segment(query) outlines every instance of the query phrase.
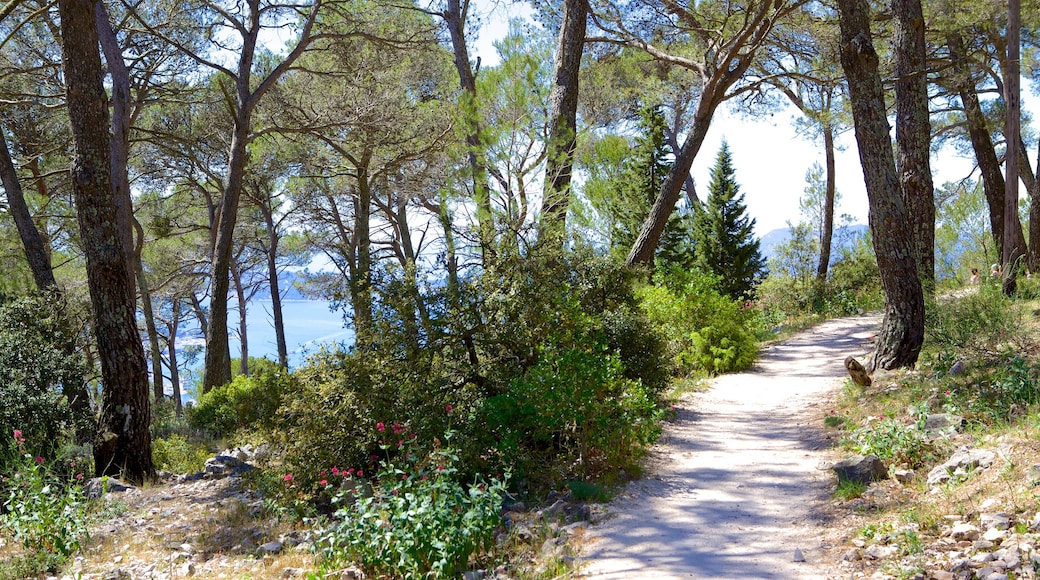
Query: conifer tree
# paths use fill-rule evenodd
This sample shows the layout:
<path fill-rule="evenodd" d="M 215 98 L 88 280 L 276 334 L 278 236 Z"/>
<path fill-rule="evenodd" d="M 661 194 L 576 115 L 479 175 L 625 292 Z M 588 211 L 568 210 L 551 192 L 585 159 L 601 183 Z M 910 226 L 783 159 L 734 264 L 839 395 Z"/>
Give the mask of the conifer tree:
<path fill-rule="evenodd" d="M 751 298 L 754 294 L 755 287 L 763 276 L 765 261 L 760 252 L 759 240 L 754 237 L 755 220 L 748 216 L 743 196 L 734 178 L 734 170 L 728 144 L 723 142 L 713 168 L 708 199 L 704 205 L 696 210 L 694 220 L 694 233 L 696 258 L 695 263 L 701 270 L 712 273 L 720 278 L 720 291 L 736 299 Z"/>

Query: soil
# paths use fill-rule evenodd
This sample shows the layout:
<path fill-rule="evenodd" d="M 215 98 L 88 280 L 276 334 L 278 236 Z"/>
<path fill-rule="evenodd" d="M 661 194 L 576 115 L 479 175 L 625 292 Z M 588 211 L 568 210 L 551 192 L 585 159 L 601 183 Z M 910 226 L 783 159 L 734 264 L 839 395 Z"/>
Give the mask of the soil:
<path fill-rule="evenodd" d="M 831 502 L 835 479 L 828 466 L 835 460 L 832 444 L 823 429 L 823 417 L 847 374 L 843 362 L 850 354 L 862 360 L 871 351 L 871 339 L 880 326 L 881 316 L 874 315 L 832 320 L 763 350 L 756 365 L 747 372 L 717 377 L 708 391 L 688 394 L 679 403 L 658 444 L 651 450 L 644 478 L 630 483 L 607 508 L 608 517 L 587 530 L 579 563 L 579 577 L 612 578 L 785 578 L 818 579 L 842 577 L 837 567 L 839 545 L 848 529 Z"/>

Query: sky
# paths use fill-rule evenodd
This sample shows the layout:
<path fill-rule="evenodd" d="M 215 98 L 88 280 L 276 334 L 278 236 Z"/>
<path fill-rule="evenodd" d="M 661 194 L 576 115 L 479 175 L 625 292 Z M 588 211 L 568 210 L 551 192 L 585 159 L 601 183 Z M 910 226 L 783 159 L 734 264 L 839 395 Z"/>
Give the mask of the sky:
<path fill-rule="evenodd" d="M 711 169 L 724 138 L 729 145 L 737 181 L 743 194 L 749 215 L 756 220 L 756 232 L 760 237 L 773 230 L 787 227 L 787 222 L 797 223 L 801 220 L 799 202 L 806 186 L 805 174 L 814 163 L 824 164 L 822 141 L 815 142 L 797 135 L 794 128 L 795 121 L 800 115 L 793 107 L 753 120 L 733 111 L 724 103 L 718 110 L 691 170 L 701 200 L 707 193 Z M 850 214 L 854 223 L 867 224 L 868 202 L 853 131 L 849 130 L 837 138 L 836 173 L 837 189 L 841 199 L 834 215 Z M 474 44 L 471 59 L 480 56 L 485 66 L 499 62 L 492 42 L 506 34 L 509 18 L 524 17 L 530 13 L 529 4 L 495 3 L 493 15 L 484 23 Z M 972 174 L 975 166 L 974 158 L 961 156 L 949 148 L 932 155 L 933 182 L 937 188 L 946 182 L 960 180 Z M 1040 101 L 1029 92 L 1027 81 L 1023 79 L 1022 106 L 1036 119 Z M 489 11 L 493 0 L 478 0 L 478 6 Z"/>

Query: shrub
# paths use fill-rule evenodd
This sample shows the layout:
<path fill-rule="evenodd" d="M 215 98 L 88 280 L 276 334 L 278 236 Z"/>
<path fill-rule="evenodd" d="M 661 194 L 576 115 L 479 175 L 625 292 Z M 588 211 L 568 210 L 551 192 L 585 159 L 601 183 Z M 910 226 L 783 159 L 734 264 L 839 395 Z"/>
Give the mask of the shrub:
<path fill-rule="evenodd" d="M 288 389 L 293 379 L 290 373 L 273 365 L 257 369 L 252 375 L 246 376 L 240 375 L 235 377 L 230 384 L 217 387 L 200 397 L 197 405 L 191 407 L 187 414 L 189 424 L 195 429 L 205 429 L 228 437 L 240 430 L 261 428 L 273 426 L 283 393 Z"/>
<path fill-rule="evenodd" d="M 926 336 L 937 351 L 951 351 L 974 360 L 995 360 L 1002 352 L 1013 351 L 1020 352 L 1029 350 L 1032 340 L 1024 331 L 1025 327 L 1020 309 L 1009 299 L 1003 295 L 998 284 L 981 284 L 976 291 L 956 299 L 938 301 L 930 308 L 926 308 Z"/>
<path fill-rule="evenodd" d="M 152 440 L 153 459 L 156 469 L 178 474 L 195 473 L 203 471 L 206 460 L 212 455 L 205 446 L 193 444 L 183 436 L 176 434 L 172 434 L 164 438 L 160 438 Z"/>
<path fill-rule="evenodd" d="M 407 578 L 456 577 L 468 570 L 470 558 L 491 549 L 501 521 L 499 511 L 505 491 L 505 479 L 476 479 L 468 487 L 458 482 L 458 454 L 451 448 L 435 448 L 427 453 L 421 453 L 410 444 L 395 454 L 399 461 L 383 461 L 371 482 L 359 481 L 353 468 L 343 472 L 334 466 L 331 472 L 332 482 L 324 481 L 327 488 L 336 489 L 332 502 L 340 507 L 334 514 L 332 523 L 319 530 L 316 545 L 322 556 L 324 568 L 331 568 L 344 561 L 357 562 L 370 572 Z M 445 441 L 451 441 L 450 432 L 445 435 Z M 371 493 L 363 492 L 370 486 Z"/>
<path fill-rule="evenodd" d="M 0 518 L 6 531 L 49 570 L 53 571 L 79 549 L 83 540 L 87 537 L 86 518 L 87 501 L 80 484 L 83 478 L 82 472 L 70 480 L 62 481 L 49 472 L 44 457 L 34 455 L 26 450 L 25 439 L 21 431 L 13 430 L 15 459 L 9 463 L 15 468 L 10 477 L 5 477 L 2 486 L 5 497 Z"/>
<path fill-rule="evenodd" d="M 870 418 L 866 425 L 856 429 L 847 435 L 844 443 L 862 455 L 875 454 L 879 459 L 896 464 L 906 463 L 912 470 L 934 459 L 936 452 L 935 446 L 925 436 L 923 425 L 926 415 L 921 414 L 915 423 L 908 425 L 904 424 L 893 417 Z"/>
<path fill-rule="evenodd" d="M 77 432 L 82 439 L 93 433 L 93 418 L 87 405 L 81 405 L 74 411 L 66 396 L 72 391 L 85 399 L 87 367 L 83 355 L 74 348 L 81 326 L 77 323 L 68 302 L 56 297 L 25 297 L 0 306 L 0 433 L 11 433 L 15 428 L 23 431 L 34 455 L 54 457 L 58 449 L 74 437 Z"/>

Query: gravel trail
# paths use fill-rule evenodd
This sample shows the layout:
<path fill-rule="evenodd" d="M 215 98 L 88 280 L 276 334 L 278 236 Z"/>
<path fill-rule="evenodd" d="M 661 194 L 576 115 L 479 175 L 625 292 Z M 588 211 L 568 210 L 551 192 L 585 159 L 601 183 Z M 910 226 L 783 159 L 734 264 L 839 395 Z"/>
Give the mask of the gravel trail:
<path fill-rule="evenodd" d="M 826 512 L 834 476 L 820 465 L 832 457 L 822 431 L 823 403 L 838 389 L 847 375 L 842 361 L 849 354 L 861 359 L 871 350 L 870 339 L 880 326 L 881 316 L 864 316 L 829 321 L 764 350 L 751 371 L 716 378 L 709 391 L 688 395 L 677 407 L 674 421 L 665 425 L 663 437 L 651 452 L 644 479 L 632 482 L 608 507 L 609 517 L 589 529 L 581 559 L 581 577 L 623 579 L 713 578 L 835 579 L 824 553 L 829 546 Z M 796 548 L 806 561 L 794 562 Z"/>

